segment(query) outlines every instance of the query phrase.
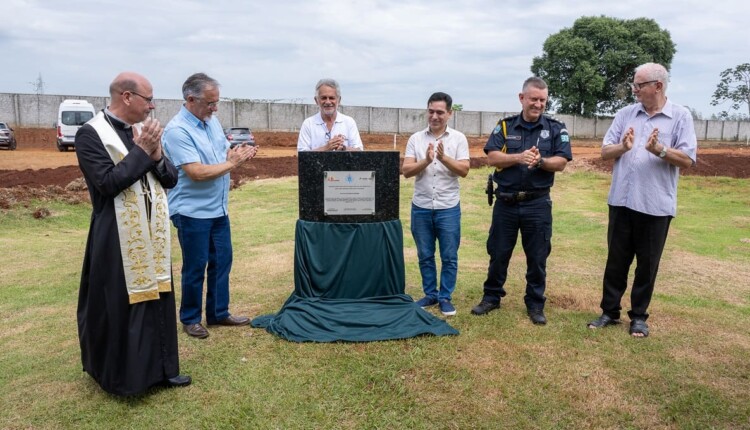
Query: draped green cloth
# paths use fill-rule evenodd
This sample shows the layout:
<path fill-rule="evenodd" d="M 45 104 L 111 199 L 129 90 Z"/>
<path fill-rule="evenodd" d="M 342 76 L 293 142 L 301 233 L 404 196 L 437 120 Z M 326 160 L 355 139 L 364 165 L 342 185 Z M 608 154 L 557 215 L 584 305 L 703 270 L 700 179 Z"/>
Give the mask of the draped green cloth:
<path fill-rule="evenodd" d="M 297 342 L 370 341 L 407 338 L 424 334 L 445 335 L 456 335 L 460 333 L 446 322 L 423 310 L 405 292 L 405 281 L 403 251 L 403 232 L 400 220 L 371 223 L 328 223 L 297 220 L 295 237 L 295 289 L 278 313 L 255 318 L 251 323 L 288 340 Z"/>

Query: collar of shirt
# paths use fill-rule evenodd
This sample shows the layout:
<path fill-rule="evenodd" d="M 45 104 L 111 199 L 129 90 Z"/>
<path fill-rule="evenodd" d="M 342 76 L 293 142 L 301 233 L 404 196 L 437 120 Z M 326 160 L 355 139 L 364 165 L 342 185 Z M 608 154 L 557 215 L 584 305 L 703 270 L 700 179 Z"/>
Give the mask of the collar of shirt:
<path fill-rule="evenodd" d="M 315 116 L 315 120 L 316 124 L 321 125 L 325 125 L 325 121 L 323 120 L 322 115 L 319 111 Z M 334 123 L 339 123 L 343 122 L 343 121 L 339 112 L 337 110 L 336 114 L 336 118 L 334 119 Z"/>
<path fill-rule="evenodd" d="M 518 116 L 517 121 L 515 125 L 519 126 L 528 130 L 532 130 L 538 127 L 544 127 L 543 122 L 543 116 L 539 116 L 541 117 L 535 122 L 529 122 L 523 119 L 522 114 Z"/>
<path fill-rule="evenodd" d="M 665 104 L 662 108 L 661 111 L 654 115 L 654 116 L 662 114 L 670 118 L 674 118 L 674 108 L 672 103 L 667 99 Z M 645 109 L 642 103 L 638 103 L 637 115 L 641 113 L 648 115 L 648 113 Z"/>
<path fill-rule="evenodd" d="M 203 129 L 207 128 L 208 121 L 201 119 L 196 116 L 186 108 L 184 104 L 183 104 L 180 111 L 180 115 L 185 119 L 185 121 L 199 128 L 203 128 Z"/>
<path fill-rule="evenodd" d="M 110 111 L 108 107 L 107 106 L 104 110 L 105 115 L 108 115 L 110 118 L 115 120 L 121 124 L 123 128 L 128 129 L 126 128 L 131 128 L 132 126 L 123 120 L 118 117 Z"/>
<path fill-rule="evenodd" d="M 445 137 L 449 139 L 451 137 L 451 133 L 455 131 L 455 130 L 448 126 L 447 125 L 445 130 L 441 135 L 437 136 L 433 134 L 428 125 L 428 127 L 423 130 L 423 133 L 427 136 L 431 138 L 435 141 L 439 140 Z"/>
<path fill-rule="evenodd" d="M 436 141 L 441 139 L 445 136 L 446 137 L 450 137 L 450 127 L 446 126 L 446 129 L 439 135 L 434 135 L 431 131 L 429 127 L 428 127 L 424 130 L 425 134 L 426 134 L 431 137 Z"/>

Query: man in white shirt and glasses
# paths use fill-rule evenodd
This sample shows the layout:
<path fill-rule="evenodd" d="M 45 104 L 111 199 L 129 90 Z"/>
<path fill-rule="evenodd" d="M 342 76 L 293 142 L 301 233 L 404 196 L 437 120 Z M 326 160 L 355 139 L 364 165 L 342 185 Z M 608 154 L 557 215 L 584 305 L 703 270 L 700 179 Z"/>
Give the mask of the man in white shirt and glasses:
<path fill-rule="evenodd" d="M 661 64 L 647 63 L 636 68 L 634 80 L 630 85 L 638 102 L 618 111 L 602 143 L 602 158 L 606 160 L 615 159 L 609 196 L 608 255 L 603 280 L 602 315 L 588 324 L 589 328 L 596 329 L 620 323 L 621 299 L 626 290 L 630 266 L 635 258 L 636 264 L 631 294 L 631 308 L 628 312 L 631 336 L 641 338 L 649 335 L 647 310 L 653 293 L 660 260 L 672 218 L 676 215 L 679 171 L 694 165 L 696 161 L 697 141 L 692 116 L 688 109 L 673 103 L 666 96 L 669 74 Z"/>

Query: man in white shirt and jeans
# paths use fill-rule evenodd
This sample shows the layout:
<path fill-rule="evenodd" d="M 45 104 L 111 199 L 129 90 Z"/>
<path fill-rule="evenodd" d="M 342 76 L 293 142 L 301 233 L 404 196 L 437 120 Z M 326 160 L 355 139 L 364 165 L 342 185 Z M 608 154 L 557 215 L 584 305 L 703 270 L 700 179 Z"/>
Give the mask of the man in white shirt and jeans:
<path fill-rule="evenodd" d="M 459 185 L 458 177 L 466 177 L 469 171 L 470 159 L 467 139 L 464 134 L 447 126 L 452 114 L 452 98 L 446 93 L 436 92 L 428 100 L 428 128 L 412 135 L 408 141 L 402 168 L 403 175 L 407 178 L 416 176 L 411 213 L 411 230 L 417 249 L 423 289 L 425 296 L 416 303 L 424 308 L 438 304 L 443 315 L 450 316 L 457 314 L 451 299 L 456 284 L 458 257 L 457 253 L 460 242 L 460 221 L 461 217 Z M 437 239 L 440 248 L 441 266 L 440 287 L 438 290 L 435 257 L 435 243 Z"/>

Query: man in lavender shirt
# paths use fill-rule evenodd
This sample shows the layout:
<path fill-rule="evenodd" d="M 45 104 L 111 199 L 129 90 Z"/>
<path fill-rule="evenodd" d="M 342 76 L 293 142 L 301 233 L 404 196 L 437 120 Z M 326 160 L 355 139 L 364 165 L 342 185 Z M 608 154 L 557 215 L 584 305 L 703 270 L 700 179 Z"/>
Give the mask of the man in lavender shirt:
<path fill-rule="evenodd" d="M 609 198 L 608 254 L 603 281 L 602 315 L 587 325 L 592 329 L 620 323 L 621 299 L 626 290 L 629 270 L 635 256 L 636 267 L 631 294 L 630 327 L 629 333 L 635 337 L 645 337 L 649 335 L 647 309 L 650 303 L 660 260 L 671 220 L 676 214 L 676 196 L 680 168 L 689 168 L 696 163 L 697 142 L 692 117 L 688 109 L 672 103 L 666 96 L 669 77 L 667 70 L 661 64 L 647 63 L 636 68 L 634 80 L 630 85 L 638 102 L 619 111 L 604 138 L 602 149 L 603 160 L 615 159 Z"/>

